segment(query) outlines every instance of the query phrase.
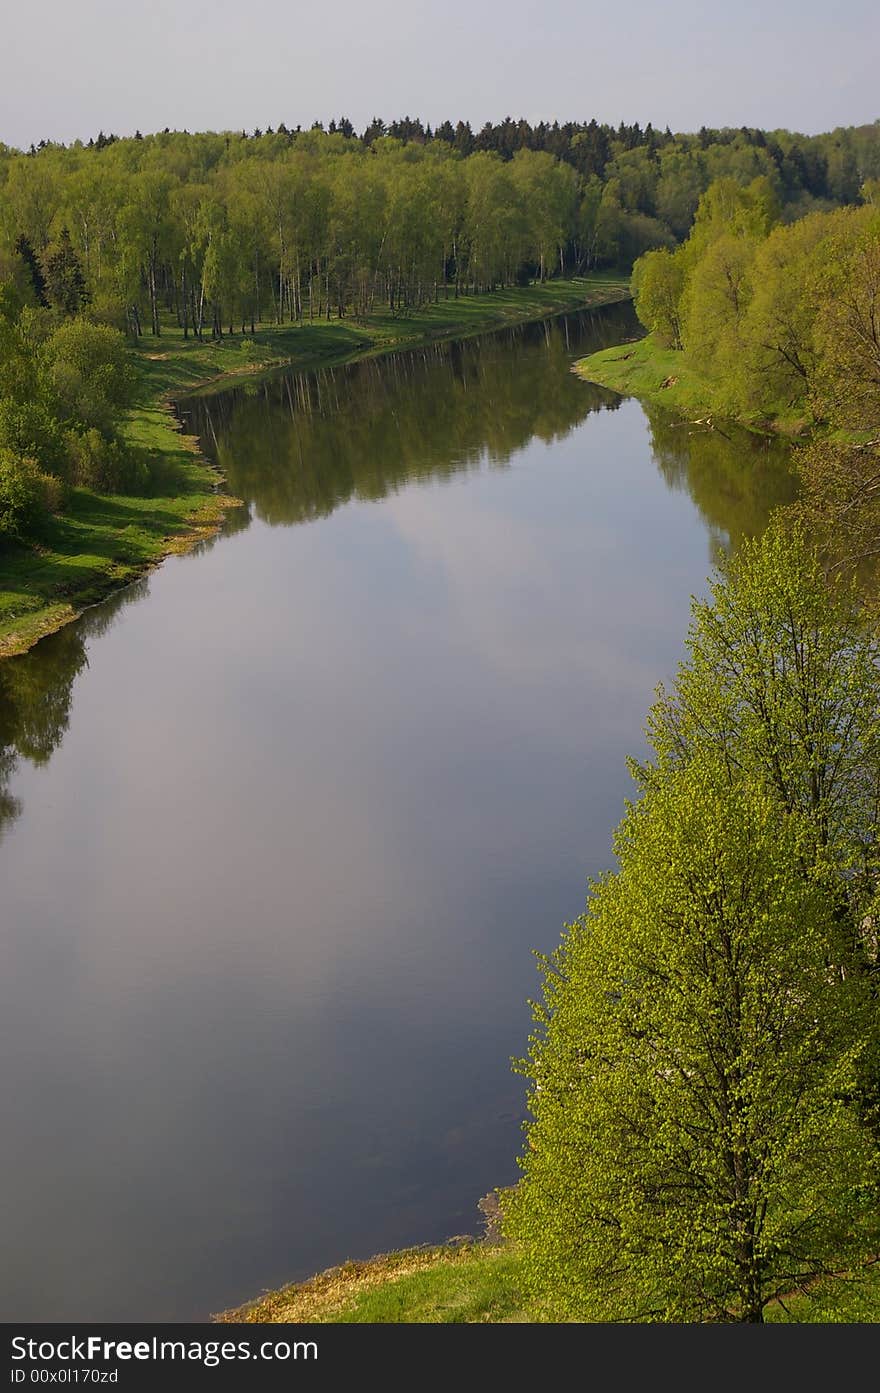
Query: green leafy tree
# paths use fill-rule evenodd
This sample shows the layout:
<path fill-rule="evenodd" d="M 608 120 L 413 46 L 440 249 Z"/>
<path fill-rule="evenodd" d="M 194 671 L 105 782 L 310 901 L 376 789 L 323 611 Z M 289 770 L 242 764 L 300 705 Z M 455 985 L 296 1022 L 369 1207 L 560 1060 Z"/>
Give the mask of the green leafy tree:
<path fill-rule="evenodd" d="M 842 579 L 827 581 L 820 560 L 801 528 L 776 518 L 761 538 L 745 541 L 735 556 L 722 563 L 722 573 L 707 602 L 694 602 L 687 661 L 680 667 L 673 690 L 661 692 L 649 716 L 648 734 L 656 759 L 636 772 L 648 785 L 666 769 L 713 752 L 721 756 L 733 779 L 741 773 L 760 778 L 774 793 L 783 812 L 804 814 L 815 831 L 814 863 L 830 859 L 851 902 L 854 935 L 874 897 L 880 866 L 880 643 L 861 608 L 855 585 Z M 864 952 L 875 954 L 865 937 Z"/>
<path fill-rule="evenodd" d="M 876 1149 L 852 1099 L 871 1006 L 864 977 L 829 968 L 849 951 L 827 886 L 801 872 L 813 831 L 802 819 L 781 815 L 778 799 L 758 780 L 729 780 L 722 763 L 693 760 L 654 782 L 620 827 L 615 844 L 620 870 L 593 887 L 586 911 L 545 966 L 544 992 L 526 1071 L 534 1084 L 522 1181 L 507 1202 L 507 1225 L 524 1247 L 527 1278 L 548 1316 L 564 1320 L 761 1322 L 768 1302 L 869 1252 L 877 1237 Z"/>
<path fill-rule="evenodd" d="M 685 268 L 682 258 L 666 248 L 659 248 L 641 255 L 634 268 L 632 282 L 635 307 L 640 320 L 652 332 L 656 333 L 662 341 L 677 349 L 682 349 L 681 304 L 685 281 Z"/>
<path fill-rule="evenodd" d="M 875 615 L 880 601 L 880 587 L 877 583 L 880 560 L 880 448 L 876 440 L 862 443 L 818 438 L 798 450 L 798 470 L 801 483 L 801 494 L 796 507 L 804 526 L 815 539 L 830 570 L 844 577 L 858 580 L 870 611 Z"/>
<path fill-rule="evenodd" d="M 7 447 L 0 446 L 0 542 L 19 539 L 31 530 L 45 512 L 45 495 L 42 476 L 36 461 L 22 456 Z"/>
<path fill-rule="evenodd" d="M 712 381 L 716 400 L 723 408 L 735 413 L 742 404 L 742 387 L 739 372 L 743 349 L 742 325 L 750 300 L 752 287 L 750 272 L 757 244 L 752 237 L 725 231 L 711 241 L 694 267 L 687 281 L 680 308 L 683 346 L 692 365 Z"/>
<path fill-rule="evenodd" d="M 880 964 L 876 931 L 880 813 L 880 648 L 851 583 L 829 582 L 802 531 L 778 521 L 728 560 L 708 602 L 695 603 L 687 657 L 670 692 L 661 691 L 647 724 L 653 760 L 631 767 L 642 792 L 615 839 L 619 871 L 593 887 L 586 913 L 545 966 L 545 997 L 526 1070 L 534 1085 L 523 1181 L 510 1204 L 510 1228 L 524 1243 L 535 1290 L 556 1317 L 637 1320 L 761 1320 L 769 1300 L 872 1251 L 880 1230 L 876 1140 L 880 1039 L 874 986 Z"/>
<path fill-rule="evenodd" d="M 109 326 L 92 324 L 82 319 L 73 319 L 58 327 L 45 345 L 44 358 L 51 389 L 58 404 L 59 418 L 70 424 L 96 427 L 112 435 L 121 411 L 131 403 L 136 379 L 123 336 Z"/>
<path fill-rule="evenodd" d="M 825 257 L 824 241 L 830 232 L 828 215 L 812 214 L 788 226 L 775 226 L 757 248 L 749 275 L 751 290 L 748 307 L 741 328 L 743 398 L 770 412 L 781 405 L 805 402 L 814 382 L 816 356 L 814 331 L 817 308 L 815 285 L 817 268 Z"/>
<path fill-rule="evenodd" d="M 818 362 L 814 376 L 814 407 L 821 418 L 848 428 L 880 429 L 880 211 L 870 207 L 840 210 L 828 218 L 831 226 L 825 255 L 814 279 L 818 307 L 815 335 Z"/>
<path fill-rule="evenodd" d="M 0 446 L 5 447 L 22 457 L 38 460 L 42 471 L 58 475 L 64 471 L 64 446 L 63 433 L 59 423 L 44 401 L 31 399 L 17 400 L 11 397 L 0 398 Z"/>

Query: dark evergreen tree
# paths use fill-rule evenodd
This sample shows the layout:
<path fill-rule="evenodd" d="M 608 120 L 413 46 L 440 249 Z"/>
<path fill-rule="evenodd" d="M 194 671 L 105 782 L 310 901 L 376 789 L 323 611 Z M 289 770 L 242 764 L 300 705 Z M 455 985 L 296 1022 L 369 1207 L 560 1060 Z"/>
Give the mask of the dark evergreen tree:
<path fill-rule="evenodd" d="M 46 295 L 46 282 L 37 256 L 31 243 L 25 235 L 21 234 L 15 242 L 15 250 L 25 263 L 33 291 L 39 305 L 43 307 L 48 307 L 48 301 Z"/>
<path fill-rule="evenodd" d="M 66 315 L 73 316 L 80 312 L 89 299 L 83 267 L 71 241 L 68 227 L 63 227 L 58 243 L 47 250 L 43 262 L 46 294 L 50 305 L 59 309 Z"/>
<path fill-rule="evenodd" d="M 454 143 L 456 150 L 461 154 L 466 156 L 472 153 L 474 149 L 474 138 L 471 126 L 469 122 L 463 122 L 459 121 L 456 125 Z"/>
<path fill-rule="evenodd" d="M 362 143 L 367 146 L 371 145 L 374 141 L 383 137 L 387 134 L 387 129 L 385 123 L 375 115 L 370 124 L 365 130 L 362 137 Z"/>

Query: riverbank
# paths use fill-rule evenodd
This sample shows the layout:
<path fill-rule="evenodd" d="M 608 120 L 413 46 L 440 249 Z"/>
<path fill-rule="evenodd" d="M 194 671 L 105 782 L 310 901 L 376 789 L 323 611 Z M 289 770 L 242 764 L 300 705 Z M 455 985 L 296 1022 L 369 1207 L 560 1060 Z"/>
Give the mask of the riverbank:
<path fill-rule="evenodd" d="M 706 419 L 714 414 L 724 416 L 712 407 L 713 387 L 709 380 L 687 362 L 682 351 L 660 345 L 653 334 L 640 339 L 595 353 L 577 362 L 574 368 L 577 375 L 588 381 L 649 403 L 659 405 L 680 416 Z M 808 429 L 809 423 L 802 413 L 780 411 L 771 417 L 754 415 L 736 418 L 740 425 L 763 434 L 774 433 L 791 437 L 802 436 Z"/>
<path fill-rule="evenodd" d="M 172 553 L 186 551 L 218 531 L 225 514 L 240 502 L 222 493 L 222 477 L 199 453 L 197 440 L 182 433 L 171 404 L 176 397 L 197 390 L 217 388 L 243 374 L 252 375 L 284 367 L 306 369 L 433 342 L 453 340 L 585 307 L 599 307 L 629 298 L 628 279 L 617 273 L 599 273 L 585 278 L 552 281 L 480 296 L 444 299 L 407 314 L 380 313 L 366 318 L 261 326 L 254 334 L 211 340 L 185 339 L 177 325 L 163 326 L 160 337 L 145 336 L 134 351 L 141 387 L 139 399 L 123 426 L 126 438 L 149 453 L 158 482 L 152 497 L 103 496 L 84 489 L 73 489 L 64 513 L 49 520 L 37 541 L 0 551 L 0 658 L 23 652 Z"/>
<path fill-rule="evenodd" d="M 484 1323 L 521 1322 L 533 1320 L 520 1287 L 521 1261 L 518 1251 L 509 1245 L 468 1240 L 456 1243 L 414 1248 L 383 1254 L 362 1262 L 349 1261 L 301 1283 L 292 1284 L 213 1318 L 220 1323 Z"/>
<path fill-rule="evenodd" d="M 213 1318 L 222 1323 L 540 1323 L 541 1315 L 531 1304 L 525 1288 L 522 1256 L 512 1244 L 470 1240 L 460 1243 L 410 1249 L 381 1255 L 364 1262 L 347 1262 L 303 1282 L 289 1285 Z M 764 1310 L 766 1323 L 880 1323 L 880 1262 L 873 1258 L 860 1270 L 828 1279 L 774 1301 Z"/>

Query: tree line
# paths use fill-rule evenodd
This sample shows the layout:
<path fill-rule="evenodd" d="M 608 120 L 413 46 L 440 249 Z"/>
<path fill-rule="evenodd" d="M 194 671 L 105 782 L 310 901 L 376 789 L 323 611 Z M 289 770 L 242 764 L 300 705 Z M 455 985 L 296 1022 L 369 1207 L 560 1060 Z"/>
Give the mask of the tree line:
<path fill-rule="evenodd" d="M 648 160 L 657 164 L 658 156 L 689 155 L 711 167 L 720 147 L 753 148 L 766 151 L 767 174 L 774 170 L 791 200 L 806 195 L 835 202 L 851 202 L 865 178 L 880 174 L 877 145 L 877 123 L 810 136 L 784 130 L 768 131 L 746 127 L 718 129 L 703 127 L 695 134 L 680 133 L 622 122 L 617 127 L 597 122 L 532 122 L 506 117 L 498 123 L 488 122 L 475 134 L 469 121 L 443 121 L 434 127 L 408 115 L 387 123 L 375 116 L 359 135 L 350 120 L 344 116 L 330 121 L 325 130 L 367 147 L 386 137 L 404 144 L 440 143 L 463 157 L 476 152 L 493 152 L 508 160 L 522 149 L 547 152 L 575 168 L 581 176 L 605 178 L 609 165 L 636 150 L 643 150 Z M 654 199 L 644 211 L 658 214 L 668 188 L 657 198 L 657 185 L 673 171 L 669 161 L 645 170 L 642 194 Z M 277 127 L 236 132 L 234 138 L 247 141 L 280 136 L 291 143 L 303 134 L 302 125 L 290 130 L 282 120 Z M 118 135 L 100 133 L 86 143 L 86 148 L 101 150 L 119 140 Z M 43 140 L 29 148 L 30 155 L 52 146 L 53 142 Z M 629 161 L 636 168 L 646 169 L 641 157 Z M 311 132 L 325 131 L 324 123 L 314 122 Z M 134 140 L 145 138 L 137 131 Z"/>
<path fill-rule="evenodd" d="M 638 791 L 614 837 L 617 869 L 591 885 L 585 914 L 568 927 L 556 952 L 542 959 L 543 991 L 523 1072 L 532 1084 L 521 1182 L 505 1201 L 507 1231 L 523 1246 L 527 1284 L 544 1315 L 563 1320 L 763 1322 L 772 1308 L 783 1315 L 841 1271 L 854 1286 L 880 1241 L 880 937 L 880 652 L 876 624 L 880 508 L 880 183 L 865 181 L 861 206 L 814 212 L 788 225 L 772 182 L 762 176 L 747 183 L 718 180 L 701 196 L 691 234 L 678 249 L 653 249 L 635 264 L 636 311 L 661 347 L 674 349 L 703 399 L 698 440 L 718 438 L 723 414 L 800 429 L 809 440 L 795 452 L 803 494 L 724 564 L 707 601 L 694 602 L 687 658 L 648 716 L 649 760 L 631 765 Z"/>
<path fill-rule="evenodd" d="M 472 293 L 528 278 L 631 263 L 650 246 L 672 246 L 687 233 L 702 193 L 715 179 L 768 179 L 786 219 L 855 199 L 866 180 L 880 176 L 880 123 L 816 137 L 744 129 L 674 135 L 648 127 L 502 121 L 474 134 L 466 123 L 444 122 L 433 131 L 418 121 L 374 122 L 359 137 L 344 117 L 328 128 L 199 134 L 170 131 L 125 139 L 108 136 L 64 146 L 43 141 L 25 154 L 0 146 L 0 273 L 8 273 L 18 254 L 39 259 L 66 234 L 83 270 L 80 302 L 93 316 L 132 333 L 160 333 L 164 316 L 171 315 L 187 335 L 252 330 L 264 318 L 279 323 L 369 311 L 378 304 L 400 313 L 440 295 Z"/>
<path fill-rule="evenodd" d="M 812 214 L 786 225 L 772 189 L 764 179 L 743 187 L 725 179 L 714 184 L 701 199 L 689 238 L 676 250 L 656 249 L 647 253 L 633 267 L 636 313 L 659 342 L 681 351 L 683 365 L 697 376 L 707 409 L 761 423 L 778 421 L 810 437 L 796 452 L 803 487 L 801 510 L 827 561 L 846 571 L 875 574 L 880 552 L 880 200 L 880 180 L 866 181 L 861 205 Z M 876 604 L 877 586 L 867 588 L 868 601 Z"/>

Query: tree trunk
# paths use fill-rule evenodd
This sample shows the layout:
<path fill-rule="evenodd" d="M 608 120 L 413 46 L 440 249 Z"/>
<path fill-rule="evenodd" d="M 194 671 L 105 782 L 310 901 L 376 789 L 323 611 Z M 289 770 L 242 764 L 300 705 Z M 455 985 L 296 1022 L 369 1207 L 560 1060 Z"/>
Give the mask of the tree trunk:
<path fill-rule="evenodd" d="M 151 313 L 151 325 L 153 335 L 158 337 L 160 333 L 157 296 L 156 269 L 156 252 L 154 247 L 151 251 L 149 259 L 148 275 Z"/>

